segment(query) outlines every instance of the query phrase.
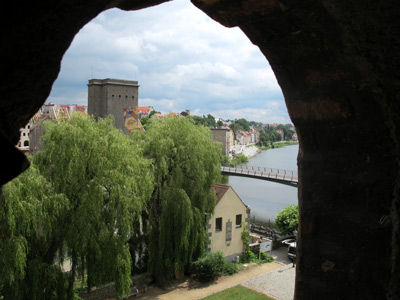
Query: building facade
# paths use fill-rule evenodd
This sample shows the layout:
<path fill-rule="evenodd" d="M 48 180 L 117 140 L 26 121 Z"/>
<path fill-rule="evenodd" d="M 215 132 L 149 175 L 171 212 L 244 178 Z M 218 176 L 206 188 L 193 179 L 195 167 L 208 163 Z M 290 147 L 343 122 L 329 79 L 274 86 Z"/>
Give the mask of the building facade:
<path fill-rule="evenodd" d="M 215 190 L 217 199 L 214 214 L 209 218 L 207 232 L 210 239 L 210 244 L 208 250 L 212 252 L 218 251 L 222 251 L 227 261 L 231 261 L 244 252 L 244 248 L 243 241 L 241 237 L 243 230 L 243 226 L 249 228 L 250 210 L 244 203 L 236 193 L 231 186 L 219 184 L 212 186 Z"/>
<path fill-rule="evenodd" d="M 28 128 L 29 144 L 29 151 L 32 152 L 38 151 L 41 147 L 41 138 L 43 134 L 43 128 L 42 123 L 46 120 L 52 120 L 61 119 L 65 120 L 70 118 L 73 114 L 77 113 L 87 115 L 87 110 L 86 106 L 73 104 L 74 105 L 68 105 L 48 103 L 43 105 L 39 110 L 30 120 L 28 124 L 24 129 Z"/>
<path fill-rule="evenodd" d="M 234 136 L 233 131 L 229 128 L 223 127 L 219 127 L 221 128 L 211 128 L 211 129 L 213 140 L 222 143 L 223 147 L 222 148 L 222 154 L 228 156 L 230 156 L 229 155 L 234 144 Z"/>
<path fill-rule="evenodd" d="M 109 115 L 113 116 L 115 120 L 115 127 L 124 131 L 127 135 L 129 132 L 125 124 L 127 114 L 125 113 L 128 111 L 134 111 L 134 107 L 138 108 L 138 92 L 139 86 L 137 81 L 132 81 L 106 78 L 108 79 L 91 79 L 88 83 L 88 113 L 97 117 L 105 118 Z"/>

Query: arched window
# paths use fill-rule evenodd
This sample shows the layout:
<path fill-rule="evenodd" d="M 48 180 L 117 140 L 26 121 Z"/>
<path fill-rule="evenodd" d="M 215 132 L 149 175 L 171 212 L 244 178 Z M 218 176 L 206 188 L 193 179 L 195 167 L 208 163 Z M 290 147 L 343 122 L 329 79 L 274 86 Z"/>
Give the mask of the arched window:
<path fill-rule="evenodd" d="M 24 147 L 28 147 L 29 145 L 29 141 L 27 140 L 25 141 L 24 142 Z"/>

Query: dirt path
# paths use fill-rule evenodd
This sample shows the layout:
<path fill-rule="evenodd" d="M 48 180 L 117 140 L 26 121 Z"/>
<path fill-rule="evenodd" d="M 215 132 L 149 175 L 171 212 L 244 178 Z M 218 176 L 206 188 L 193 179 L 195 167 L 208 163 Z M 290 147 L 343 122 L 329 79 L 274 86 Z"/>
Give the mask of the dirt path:
<path fill-rule="evenodd" d="M 275 262 L 260 265 L 254 264 L 248 265 L 246 268 L 231 276 L 220 277 L 217 281 L 209 284 L 204 284 L 194 283 L 194 280 L 187 279 L 174 285 L 171 289 L 165 291 L 153 286 L 149 287 L 146 294 L 137 297 L 134 299 L 148 300 L 152 299 L 167 300 L 183 300 L 198 299 L 223 290 L 229 288 L 249 279 L 282 267 L 282 264 Z"/>

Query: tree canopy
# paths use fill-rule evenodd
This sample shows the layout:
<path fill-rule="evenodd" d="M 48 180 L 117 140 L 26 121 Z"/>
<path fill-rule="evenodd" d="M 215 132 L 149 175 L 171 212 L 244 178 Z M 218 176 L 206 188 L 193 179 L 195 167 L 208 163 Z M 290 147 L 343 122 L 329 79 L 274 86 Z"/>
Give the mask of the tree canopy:
<path fill-rule="evenodd" d="M 0 260 L 0 294 L 7 299 L 73 299 L 72 289 L 76 274 L 86 275 L 88 287 L 111 281 L 115 282 L 117 295 L 121 296 L 129 290 L 131 270 L 131 259 L 127 243 L 131 233 L 133 223 L 147 202 L 153 189 L 149 163 L 143 156 L 142 149 L 129 138 L 115 128 L 111 119 L 95 121 L 91 118 L 76 116 L 69 121 L 45 122 L 42 150 L 33 157 L 31 168 L 15 180 L 4 186 L 0 214 L 0 256 L 8 258 Z M 59 264 L 68 256 L 71 260 L 71 272 L 63 273 Z"/>
<path fill-rule="evenodd" d="M 193 115 L 192 114 L 189 118 L 197 125 L 203 125 L 207 127 L 215 127 L 217 124 L 214 116 L 210 114 L 209 114 L 206 116 L 203 115 L 202 117 Z M 219 126 L 221 126 L 220 124 Z"/>
<path fill-rule="evenodd" d="M 144 143 L 144 154 L 152 160 L 154 171 L 154 189 L 148 206 L 150 231 L 149 242 L 149 269 L 153 274 L 159 286 L 166 287 L 166 279 L 170 279 L 176 270 L 182 270 L 205 251 L 208 241 L 206 233 L 206 215 L 213 212 L 215 205 L 215 195 L 210 188 L 220 177 L 220 147 L 213 142 L 210 130 L 202 126 L 197 126 L 187 118 L 177 118 L 169 117 L 159 121 L 151 122 L 146 132 L 138 134 Z"/>
<path fill-rule="evenodd" d="M 285 235 L 292 235 L 294 231 L 298 229 L 299 219 L 299 211 L 298 204 L 294 204 L 296 205 L 290 205 L 286 207 L 281 211 L 278 214 L 275 219 L 274 223 L 284 236 Z"/>
<path fill-rule="evenodd" d="M 250 128 L 250 124 L 246 119 L 242 118 L 240 119 L 236 119 L 233 121 L 232 122 L 230 126 L 235 133 L 238 131 L 236 130 L 241 130 L 248 131 Z"/>

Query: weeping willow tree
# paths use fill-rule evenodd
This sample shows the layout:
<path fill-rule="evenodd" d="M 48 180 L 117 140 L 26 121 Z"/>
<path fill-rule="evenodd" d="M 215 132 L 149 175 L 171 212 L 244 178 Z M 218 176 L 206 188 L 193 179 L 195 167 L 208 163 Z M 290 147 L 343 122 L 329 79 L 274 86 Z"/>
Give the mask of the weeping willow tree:
<path fill-rule="evenodd" d="M 56 122 L 45 122 L 45 130 L 42 150 L 32 158 L 32 167 L 18 178 L 5 186 L 0 209 L 0 295 L 7 299 L 72 299 L 75 276 L 86 276 L 88 288 L 114 280 L 117 295 L 121 296 L 128 292 L 131 272 L 131 258 L 127 242 L 132 233 L 132 225 L 144 207 L 153 189 L 149 163 L 143 156 L 142 149 L 128 137 L 114 128 L 112 119 L 94 121 L 94 119 L 75 116 L 70 121 Z M 60 264 L 65 258 L 69 258 L 72 270 L 68 273 L 62 273 Z"/>
<path fill-rule="evenodd" d="M 152 121 L 147 127 L 147 131 L 140 136 L 144 139 L 144 154 L 153 160 L 154 188 L 151 199 L 148 205 L 149 223 L 149 267 L 159 287 L 167 287 L 167 280 L 174 276 L 175 271 L 184 269 L 195 259 L 204 253 L 209 240 L 206 233 L 206 215 L 212 213 L 215 206 L 215 195 L 211 190 L 212 185 L 220 178 L 220 147 L 213 142 L 210 130 L 201 126 L 196 126 L 186 118 L 167 118 L 160 121 Z"/>

